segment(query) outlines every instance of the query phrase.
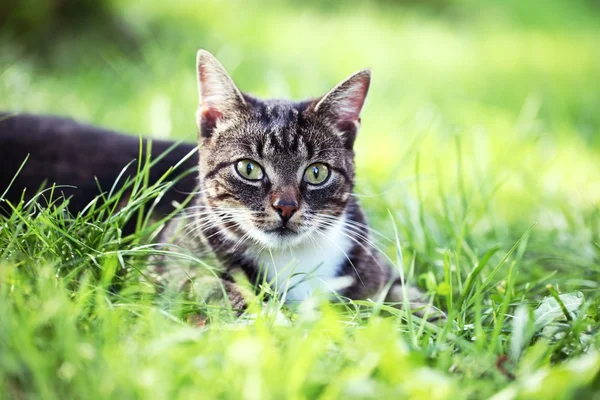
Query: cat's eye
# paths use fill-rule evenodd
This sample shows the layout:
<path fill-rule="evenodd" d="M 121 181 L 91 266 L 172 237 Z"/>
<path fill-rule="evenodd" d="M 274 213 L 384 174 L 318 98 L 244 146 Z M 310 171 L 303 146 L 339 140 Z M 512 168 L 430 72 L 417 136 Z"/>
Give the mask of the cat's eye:
<path fill-rule="evenodd" d="M 261 166 L 256 162 L 252 160 L 248 159 L 244 159 L 237 162 L 236 169 L 239 175 L 245 179 L 254 181 L 259 180 L 263 178 L 263 171 Z"/>
<path fill-rule="evenodd" d="M 304 180 L 308 183 L 314 185 L 318 185 L 323 183 L 328 177 L 330 173 L 329 168 L 325 164 L 321 163 L 312 163 L 305 171 L 304 176 Z"/>

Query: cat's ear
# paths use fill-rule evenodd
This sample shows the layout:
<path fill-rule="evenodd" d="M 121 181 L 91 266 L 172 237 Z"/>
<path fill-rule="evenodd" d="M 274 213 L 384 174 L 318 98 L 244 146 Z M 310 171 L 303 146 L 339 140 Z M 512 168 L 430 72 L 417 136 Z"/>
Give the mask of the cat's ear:
<path fill-rule="evenodd" d="M 208 51 L 202 49 L 197 52 L 197 76 L 199 99 L 199 104 L 196 115 L 196 120 L 200 135 L 203 137 L 210 137 L 218 121 L 236 116 L 240 111 L 246 107 L 245 101 L 242 94 L 219 61 Z"/>
<path fill-rule="evenodd" d="M 364 104 L 369 88 L 371 77 L 371 73 L 370 69 L 363 69 L 348 78 L 336 86 L 317 102 L 314 109 L 315 112 L 324 116 L 333 125 L 336 130 L 344 139 L 348 148 L 351 148 L 353 144 L 360 125 L 360 113 Z"/>

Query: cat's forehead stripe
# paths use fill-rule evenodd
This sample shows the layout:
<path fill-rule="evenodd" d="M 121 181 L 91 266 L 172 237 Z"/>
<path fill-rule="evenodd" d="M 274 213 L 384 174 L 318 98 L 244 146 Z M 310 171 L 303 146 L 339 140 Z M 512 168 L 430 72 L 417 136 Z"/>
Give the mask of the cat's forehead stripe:
<path fill-rule="evenodd" d="M 260 122 L 261 126 L 262 135 L 266 136 L 265 140 L 261 143 L 259 153 L 263 153 L 265 145 L 269 147 L 271 151 L 278 152 L 297 152 L 306 148 L 304 145 L 302 149 L 300 149 L 301 138 L 300 140 L 301 133 L 298 129 L 299 110 L 294 107 L 296 104 L 288 102 L 276 101 L 266 102 L 264 107 L 255 109 L 255 115 Z"/>

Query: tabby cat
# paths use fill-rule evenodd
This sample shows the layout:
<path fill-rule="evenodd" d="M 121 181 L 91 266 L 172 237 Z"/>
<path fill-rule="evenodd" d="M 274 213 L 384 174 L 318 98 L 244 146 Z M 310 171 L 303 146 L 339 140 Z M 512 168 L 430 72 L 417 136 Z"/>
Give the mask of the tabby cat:
<path fill-rule="evenodd" d="M 168 256 L 152 259 L 151 274 L 164 287 L 176 293 L 211 297 L 224 288 L 234 309 L 243 310 L 247 301 L 232 277 L 240 269 L 258 291 L 268 288 L 287 302 L 294 303 L 312 296 L 323 296 L 330 300 L 369 298 L 399 303 L 408 296 L 412 306 L 426 311 L 435 318 L 444 316 L 428 305 L 416 289 L 402 286 L 397 270 L 382 258 L 371 238 L 371 231 L 353 193 L 355 170 L 353 145 L 360 125 L 360 115 L 370 84 L 370 70 L 362 70 L 351 76 L 320 98 L 299 102 L 280 100 L 261 100 L 241 92 L 218 61 L 208 52 L 200 50 L 197 57 L 199 104 L 197 115 L 199 157 L 193 144 L 153 140 L 151 148 L 147 139 L 142 139 L 143 149 L 154 160 L 149 179 L 152 184 L 163 176 L 182 177 L 161 197 L 153 210 L 160 216 L 168 215 L 194 192 L 192 203 L 163 229 L 159 242 L 167 244 Z M 0 113 L 0 214 L 10 214 L 12 204 L 31 199 L 39 188 L 56 184 L 69 202 L 69 211 L 77 214 L 120 179 L 121 183 L 136 172 L 140 139 L 62 118 L 14 113 Z M 122 228 L 125 235 L 134 231 L 136 221 L 130 221 Z M 206 272 L 217 265 L 218 286 Z M 191 170 L 198 171 L 198 182 L 184 173 Z"/>
<path fill-rule="evenodd" d="M 371 73 L 367 68 L 355 73 L 320 98 L 304 101 L 262 100 L 241 92 L 219 62 L 208 51 L 200 50 L 197 55 L 197 73 L 199 100 L 196 118 L 199 132 L 199 190 L 181 218 L 171 221 L 162 234 L 161 242 L 170 244 L 185 256 L 159 260 L 155 269 L 156 278 L 177 291 L 193 287 L 201 269 L 188 257 L 212 255 L 220 266 L 224 285 L 234 306 L 244 308 L 244 300 L 231 279 L 231 273 L 240 268 L 258 290 L 266 284 L 290 304 L 314 296 L 324 296 L 332 300 L 377 298 L 395 302 L 402 301 L 401 280 L 394 269 L 380 257 L 372 241 L 364 215 L 353 193 L 355 179 L 354 144 L 360 125 L 360 114 L 370 85 Z M 417 290 L 409 289 L 409 298 L 422 307 Z"/>

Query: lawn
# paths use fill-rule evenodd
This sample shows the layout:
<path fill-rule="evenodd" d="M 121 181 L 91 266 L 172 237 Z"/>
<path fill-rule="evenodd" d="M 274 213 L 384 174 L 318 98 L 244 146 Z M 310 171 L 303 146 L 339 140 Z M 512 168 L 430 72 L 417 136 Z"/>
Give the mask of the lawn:
<path fill-rule="evenodd" d="M 388 306 L 368 301 L 342 305 L 308 303 L 293 311 L 271 299 L 265 307 L 258 300 L 241 319 L 215 306 L 159 296 L 141 277 L 152 248 L 147 241 L 159 223 L 124 238 L 119 228 L 127 215 L 165 189 L 163 184 L 140 186 L 129 206 L 119 213 L 110 212 L 111 203 L 83 216 L 69 216 L 59 199 L 53 207 L 33 213 L 34 204 L 17 204 L 11 217 L 0 217 L 0 398 L 85 399 L 241 398 L 245 399 L 360 398 L 505 399 L 591 398 L 600 394 L 600 5 L 593 1 L 441 1 L 298 2 L 264 1 L 113 1 L 109 4 L 136 43 L 116 44 L 95 30 L 57 38 L 51 49 L 26 48 L 8 31 L 0 29 L 0 109 L 64 115 L 125 132 L 195 141 L 196 91 L 194 61 L 197 48 L 206 48 L 219 58 L 242 90 L 261 96 L 301 98 L 319 95 L 356 70 L 371 66 L 373 79 L 356 148 L 358 182 L 356 192 L 377 234 L 378 245 L 449 317 L 442 323 L 430 323 Z M 196 327 L 195 312 L 209 317 L 207 325 Z"/>

